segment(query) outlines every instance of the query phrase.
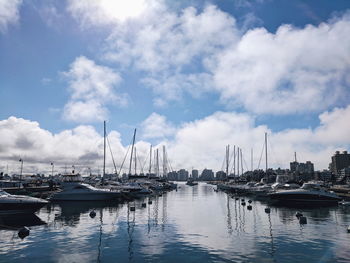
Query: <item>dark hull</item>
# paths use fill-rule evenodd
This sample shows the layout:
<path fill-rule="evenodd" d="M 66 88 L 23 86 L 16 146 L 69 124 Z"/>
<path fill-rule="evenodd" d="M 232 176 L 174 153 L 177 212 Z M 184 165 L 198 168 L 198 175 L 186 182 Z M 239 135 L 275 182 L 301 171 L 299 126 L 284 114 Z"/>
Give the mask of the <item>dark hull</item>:
<path fill-rule="evenodd" d="M 340 198 L 323 195 L 305 194 L 271 194 L 269 195 L 271 199 L 272 200 L 273 200 L 280 203 L 291 204 L 311 204 L 315 205 L 330 204 L 337 204 L 340 200 Z"/>
<path fill-rule="evenodd" d="M 29 213 L 33 213 L 41 208 L 46 205 L 46 203 L 42 203 L 38 202 L 39 203 L 0 203 L 0 214 L 16 214 Z"/>

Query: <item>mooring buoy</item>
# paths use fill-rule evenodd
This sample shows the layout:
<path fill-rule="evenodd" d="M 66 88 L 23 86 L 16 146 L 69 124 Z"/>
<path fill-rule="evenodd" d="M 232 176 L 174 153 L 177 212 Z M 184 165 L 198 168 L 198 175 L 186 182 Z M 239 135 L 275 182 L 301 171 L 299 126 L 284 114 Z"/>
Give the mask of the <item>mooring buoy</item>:
<path fill-rule="evenodd" d="M 239 200 L 239 197 L 236 197 L 235 200 Z"/>
<path fill-rule="evenodd" d="M 91 211 L 89 214 L 90 217 L 93 218 L 96 216 L 96 212 L 95 211 Z"/>
<path fill-rule="evenodd" d="M 250 205 L 248 205 L 247 208 L 248 210 L 252 210 L 252 206 Z"/>
<path fill-rule="evenodd" d="M 303 216 L 300 216 L 299 219 L 299 223 L 302 224 L 307 224 L 307 218 Z"/>
<path fill-rule="evenodd" d="M 146 203 L 142 203 L 142 207 L 145 208 L 146 207 Z"/>
<path fill-rule="evenodd" d="M 131 206 L 130 209 L 130 211 L 135 211 L 135 207 L 133 206 Z"/>
<path fill-rule="evenodd" d="M 152 201 L 148 201 L 148 204 L 152 204 Z"/>
<path fill-rule="evenodd" d="M 246 201 L 244 200 L 246 199 L 241 199 L 242 202 Z"/>
<path fill-rule="evenodd" d="M 248 203 L 252 203 L 252 200 L 248 200 Z"/>
<path fill-rule="evenodd" d="M 271 209 L 267 207 L 266 209 L 265 207 L 265 213 L 270 213 Z"/>
<path fill-rule="evenodd" d="M 242 202 L 241 205 L 244 206 L 247 204 L 244 202 Z"/>
<path fill-rule="evenodd" d="M 304 215 L 300 212 L 296 212 L 296 214 L 295 214 L 297 218 L 299 218 L 303 216 Z"/>
<path fill-rule="evenodd" d="M 347 231 L 349 234 L 350 232 L 350 226 L 348 226 Z"/>
<path fill-rule="evenodd" d="M 20 228 L 18 232 L 18 236 L 22 239 L 23 239 L 29 235 L 30 233 L 30 229 L 28 227 L 24 226 L 25 227 Z"/>

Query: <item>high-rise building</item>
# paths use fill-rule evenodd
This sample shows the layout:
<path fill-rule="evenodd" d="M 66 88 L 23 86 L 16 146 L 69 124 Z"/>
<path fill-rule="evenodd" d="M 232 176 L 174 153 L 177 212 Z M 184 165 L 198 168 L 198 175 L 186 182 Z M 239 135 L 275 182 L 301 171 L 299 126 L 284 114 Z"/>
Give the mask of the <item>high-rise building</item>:
<path fill-rule="evenodd" d="M 201 174 L 201 175 L 200 179 L 205 181 L 209 181 L 214 180 L 214 172 L 210 169 L 204 169 Z"/>
<path fill-rule="evenodd" d="M 178 180 L 183 181 L 189 180 L 188 179 L 188 175 L 189 175 L 188 171 L 184 169 L 180 169 L 178 172 Z"/>
<path fill-rule="evenodd" d="M 197 181 L 199 174 L 198 170 L 194 169 L 192 171 L 192 177 L 195 181 L 196 179 Z"/>
<path fill-rule="evenodd" d="M 341 170 L 345 168 L 350 167 L 350 153 L 349 155 L 347 151 L 343 151 L 341 154 L 339 151 L 336 151 L 334 155 L 332 157 L 332 161 L 330 165 L 330 170 L 337 176 L 335 177 L 340 177 L 341 175 Z"/>

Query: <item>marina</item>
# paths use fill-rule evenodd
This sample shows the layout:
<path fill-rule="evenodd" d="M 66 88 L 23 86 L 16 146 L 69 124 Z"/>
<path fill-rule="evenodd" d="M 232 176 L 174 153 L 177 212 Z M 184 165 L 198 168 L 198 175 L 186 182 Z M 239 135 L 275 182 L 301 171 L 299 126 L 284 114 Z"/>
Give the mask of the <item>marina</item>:
<path fill-rule="evenodd" d="M 189 186 L 181 182 L 176 190 L 124 203 L 87 201 L 56 202 L 46 205 L 36 213 L 20 219 L 9 216 L 0 216 L 0 241 L 2 245 L 0 249 L 0 262 L 112 262 L 118 258 L 118 262 L 318 262 L 349 262 L 350 252 L 350 238 L 347 228 L 350 223 L 350 206 L 337 205 L 328 207 L 300 207 L 270 206 L 268 202 L 251 199 L 247 196 L 242 196 L 237 200 L 236 196 L 220 191 L 214 191 L 216 186 L 201 182 L 195 186 Z M 22 239 L 18 235 L 18 229 L 24 226 L 30 227 L 30 234 Z M 307 224 L 301 224 L 296 214 L 300 212 L 307 218 Z M 244 198 L 251 209 L 241 203 Z M 134 211 L 129 210 L 133 205 Z"/>

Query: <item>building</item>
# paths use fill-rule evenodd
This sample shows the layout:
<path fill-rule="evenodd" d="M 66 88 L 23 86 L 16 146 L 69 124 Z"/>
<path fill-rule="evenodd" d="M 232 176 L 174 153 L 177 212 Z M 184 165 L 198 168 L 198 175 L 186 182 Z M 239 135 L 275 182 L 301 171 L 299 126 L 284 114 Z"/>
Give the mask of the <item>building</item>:
<path fill-rule="evenodd" d="M 216 180 L 225 180 L 227 177 L 225 172 L 223 171 L 217 171 L 216 174 Z"/>
<path fill-rule="evenodd" d="M 195 180 L 197 180 L 199 176 L 199 174 L 198 170 L 194 169 L 193 171 L 192 169 L 192 178 Z"/>
<path fill-rule="evenodd" d="M 313 174 L 314 172 L 314 164 L 312 162 L 308 161 L 305 163 L 300 163 L 296 161 L 290 163 L 290 171 L 293 173 L 297 173 L 295 172 L 306 174 Z"/>
<path fill-rule="evenodd" d="M 184 169 L 181 169 L 177 172 L 178 176 L 178 180 L 181 181 L 187 181 L 189 176 L 189 175 L 188 171 Z"/>
<path fill-rule="evenodd" d="M 210 169 L 204 169 L 201 174 L 200 179 L 204 181 L 209 181 L 214 180 L 214 172 Z"/>
<path fill-rule="evenodd" d="M 337 179 L 341 177 L 341 171 L 342 169 L 350 167 L 350 153 L 349 155 L 347 151 L 343 151 L 341 154 L 339 151 L 336 151 L 334 155 L 331 157 L 332 161 L 329 168 L 336 177 Z"/>

